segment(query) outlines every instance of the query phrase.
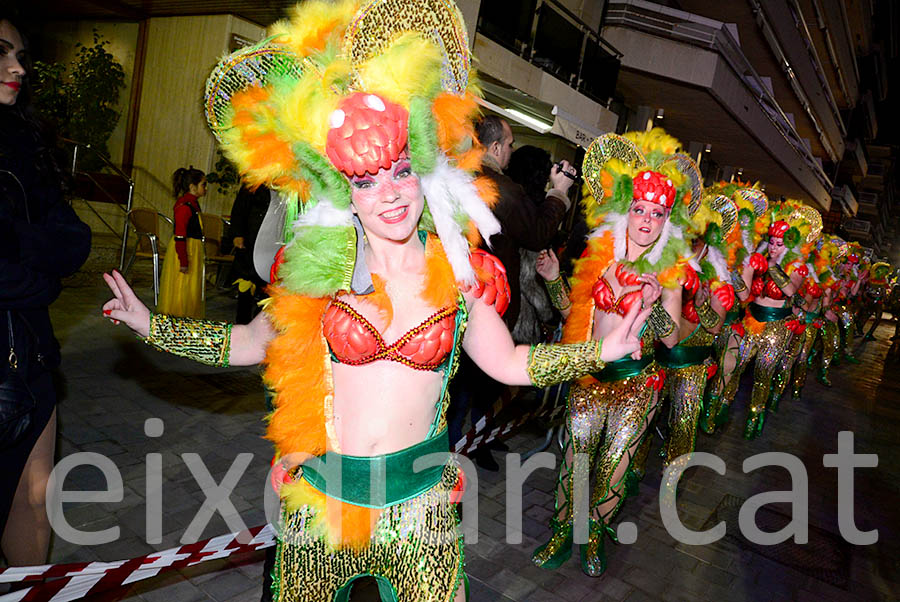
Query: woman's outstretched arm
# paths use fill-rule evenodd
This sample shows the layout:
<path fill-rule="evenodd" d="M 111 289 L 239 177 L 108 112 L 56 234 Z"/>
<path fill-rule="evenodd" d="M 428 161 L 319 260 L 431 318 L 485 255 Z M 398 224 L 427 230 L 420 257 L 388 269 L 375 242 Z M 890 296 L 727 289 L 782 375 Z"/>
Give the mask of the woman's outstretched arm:
<path fill-rule="evenodd" d="M 135 294 L 122 275 L 114 269 L 111 274 L 103 274 L 104 279 L 114 295 L 103 307 L 103 314 L 115 323 L 123 323 L 156 348 L 208 364 L 241 366 L 258 364 L 264 359 L 267 346 L 276 334 L 263 311 L 248 325 L 237 325 L 185 318 L 177 318 L 161 315 L 152 316 L 150 311 Z"/>

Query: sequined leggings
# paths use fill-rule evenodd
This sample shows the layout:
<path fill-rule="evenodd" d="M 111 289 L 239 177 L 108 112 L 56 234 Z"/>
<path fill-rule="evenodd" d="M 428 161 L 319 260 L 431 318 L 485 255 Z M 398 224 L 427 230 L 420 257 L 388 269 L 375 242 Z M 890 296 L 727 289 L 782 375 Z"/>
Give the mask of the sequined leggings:
<path fill-rule="evenodd" d="M 800 339 L 800 351 L 798 357 L 794 363 L 792 375 L 792 397 L 799 398 L 802 390 L 805 385 L 808 365 L 813 360 L 813 351 L 816 341 L 819 339 L 820 329 L 809 323 Z"/>
<path fill-rule="evenodd" d="M 772 377 L 771 385 L 772 387 L 767 406 L 767 410 L 771 412 L 777 412 L 781 398 L 791 378 L 792 370 L 801 354 L 802 350 L 804 335 L 799 336 L 788 330 L 789 337 L 786 346 Z"/>
<path fill-rule="evenodd" d="M 844 307 L 839 311 L 838 315 L 840 327 L 840 341 L 841 349 L 844 354 L 851 355 L 855 345 L 855 319 L 853 314 L 848 307 Z"/>
<path fill-rule="evenodd" d="M 740 356 L 740 348 L 742 337 L 729 327 L 725 327 L 716 337 L 713 344 L 714 352 L 718 368 L 714 379 L 710 381 L 704 406 L 700 419 L 700 424 L 706 434 L 713 434 L 716 428 L 727 421 L 730 408 L 737 391 L 738 386 L 745 364 L 741 365 Z M 733 379 L 735 384 L 731 385 Z"/>
<path fill-rule="evenodd" d="M 703 399 L 707 381 L 708 367 L 711 362 L 708 360 L 700 364 L 674 369 L 666 369 L 666 387 L 670 399 L 669 432 L 666 447 L 666 464 L 668 465 L 680 456 L 694 451 L 697 429 L 703 404 Z"/>
<path fill-rule="evenodd" d="M 840 336 L 838 323 L 826 319 L 822 333 L 822 355 L 820 373 L 821 379 L 827 382 L 829 369 L 840 349 Z"/>
<path fill-rule="evenodd" d="M 314 510 L 306 505 L 293 512 L 283 512 L 282 518 L 284 526 L 276 551 L 276 561 L 273 573 L 272 599 L 279 602 L 327 602 L 345 600 L 353 581 L 360 576 L 368 575 L 375 578 L 383 599 L 401 602 L 452 602 L 463 577 L 463 559 L 462 540 L 457 527 L 458 519 L 449 495 L 458 479 L 458 466 L 449 462 L 440 482 L 431 489 L 414 498 L 384 509 L 375 526 L 369 546 L 362 550 L 345 549 L 336 551 L 329 548 L 321 535 L 313 527 Z"/>
<path fill-rule="evenodd" d="M 573 495 L 575 480 L 573 465 L 574 454 L 581 454 L 589 460 L 588 473 L 594 479 L 589 501 L 591 515 L 608 525 L 624 502 L 626 481 L 635 468 L 632 462 L 657 407 L 658 398 L 654 389 L 645 383 L 656 367 L 652 364 L 636 375 L 622 380 L 607 382 L 594 382 L 587 385 L 575 383 L 570 390 L 564 440 L 564 453 L 559 475 L 554 523 L 560 525 L 572 523 L 574 518 Z"/>
<path fill-rule="evenodd" d="M 754 381 L 744 436 L 749 439 L 756 437 L 763 429 L 765 417 L 765 413 L 773 389 L 775 373 L 785 362 L 784 353 L 791 349 L 793 335 L 786 325 L 787 320 L 783 319 L 764 323 L 764 330 L 759 333 L 746 332 L 739 346 L 736 367 L 727 384 L 723 393 L 723 402 L 730 403 L 736 394 L 743 371 L 752 358 L 756 355 L 756 362 L 754 372 Z"/>

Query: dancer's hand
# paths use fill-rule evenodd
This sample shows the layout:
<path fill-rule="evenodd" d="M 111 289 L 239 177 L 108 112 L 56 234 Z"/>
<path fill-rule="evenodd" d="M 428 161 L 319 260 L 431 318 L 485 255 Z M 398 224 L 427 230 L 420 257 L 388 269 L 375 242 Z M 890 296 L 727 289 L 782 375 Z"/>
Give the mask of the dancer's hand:
<path fill-rule="evenodd" d="M 104 279 L 114 295 L 114 298 L 106 302 L 103 306 L 103 314 L 115 323 L 123 322 L 137 334 L 143 337 L 149 336 L 150 322 L 150 311 L 137 297 L 125 279 L 117 270 L 113 270 L 111 274 L 103 274 Z"/>
<path fill-rule="evenodd" d="M 645 274 L 638 277 L 638 280 L 641 284 L 642 303 L 644 308 L 648 308 L 657 300 L 661 297 L 662 288 L 655 275 L 651 274 Z"/>
<path fill-rule="evenodd" d="M 540 250 L 536 259 L 536 272 L 547 281 L 555 280 L 559 275 L 559 263 L 558 259 L 553 251 L 549 249 Z"/>
<path fill-rule="evenodd" d="M 652 307 L 642 308 L 641 304 L 634 303 L 619 324 L 603 338 L 601 349 L 600 359 L 605 362 L 611 362 L 630 355 L 632 359 L 641 359 L 641 345 L 640 333 L 643 326 L 650 313 Z"/>

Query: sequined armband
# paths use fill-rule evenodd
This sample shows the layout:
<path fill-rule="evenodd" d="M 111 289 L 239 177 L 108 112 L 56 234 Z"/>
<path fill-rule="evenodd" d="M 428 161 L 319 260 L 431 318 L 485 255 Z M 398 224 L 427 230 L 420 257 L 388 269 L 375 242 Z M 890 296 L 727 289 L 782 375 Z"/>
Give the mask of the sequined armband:
<path fill-rule="evenodd" d="M 564 344 L 537 344 L 531 346 L 528 358 L 527 372 L 533 385 L 537 387 L 544 387 L 574 379 L 589 373 L 599 371 L 605 366 L 605 362 L 600 360 L 601 348 L 601 341 L 589 341 L 584 343 Z"/>
<path fill-rule="evenodd" d="M 654 304 L 648 318 L 648 324 L 658 338 L 665 338 L 674 333 L 676 329 L 676 325 L 674 321 L 666 310 L 662 303 L 657 300 Z"/>
<path fill-rule="evenodd" d="M 739 273 L 735 272 L 731 272 L 731 279 L 736 293 L 741 293 L 747 290 L 746 284 L 743 278 Z"/>
<path fill-rule="evenodd" d="M 544 283 L 552 304 L 557 310 L 564 311 L 571 307 L 571 302 L 569 296 L 569 288 L 561 275 L 553 280 L 543 282 Z"/>
<path fill-rule="evenodd" d="M 151 313 L 149 336 L 142 340 L 149 345 L 159 350 L 183 357 L 205 364 L 220 367 L 227 367 L 229 364 L 232 324 L 223 322 L 216 322 Z"/>
<path fill-rule="evenodd" d="M 709 330 L 715 328 L 719 321 L 719 316 L 711 306 L 709 300 L 701 305 L 695 307 L 699 318 L 700 323 L 705 329 Z"/>
<path fill-rule="evenodd" d="M 777 287 L 784 290 L 790 283 L 790 278 L 778 264 L 772 264 L 768 270 L 768 274 Z"/>

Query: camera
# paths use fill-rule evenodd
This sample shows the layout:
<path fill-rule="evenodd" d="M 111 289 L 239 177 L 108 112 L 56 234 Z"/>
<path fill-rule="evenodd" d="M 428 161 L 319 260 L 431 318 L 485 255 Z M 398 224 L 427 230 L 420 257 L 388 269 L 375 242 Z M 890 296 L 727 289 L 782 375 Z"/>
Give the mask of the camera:
<path fill-rule="evenodd" d="M 563 171 L 563 163 L 564 162 L 560 161 L 553 165 L 557 168 L 557 171 L 561 173 L 570 179 L 577 182 L 579 178 L 578 178 L 577 174 L 570 173 L 567 171 Z"/>

